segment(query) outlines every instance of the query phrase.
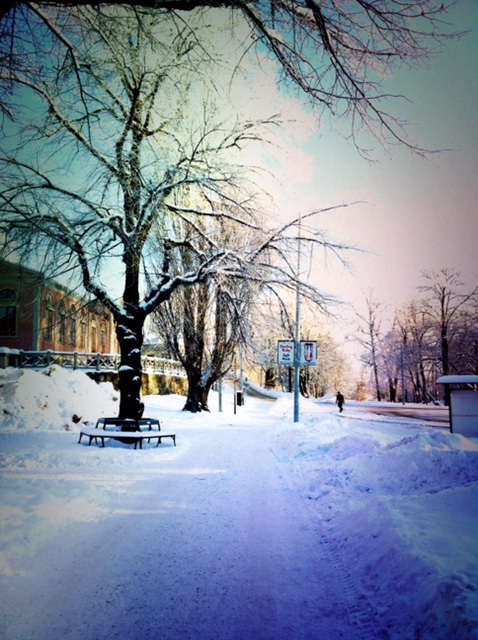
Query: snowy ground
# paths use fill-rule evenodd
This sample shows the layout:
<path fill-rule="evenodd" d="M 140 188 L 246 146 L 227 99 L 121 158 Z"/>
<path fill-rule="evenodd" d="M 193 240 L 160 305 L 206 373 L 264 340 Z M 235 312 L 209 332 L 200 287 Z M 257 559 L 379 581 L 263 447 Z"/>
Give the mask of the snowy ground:
<path fill-rule="evenodd" d="M 52 369 L 50 375 L 10 369 L 0 372 L 0 589 L 0 637 L 9 640 L 83 639 L 233 640 L 465 640 L 478 639 L 478 442 L 414 420 L 383 418 L 360 411 L 350 402 L 341 416 L 332 402 L 301 402 L 301 423 L 292 423 L 293 402 L 287 395 L 273 401 L 250 398 L 234 413 L 231 393 L 225 395 L 222 413 L 217 412 L 217 398 L 211 398 L 211 415 L 192 415 L 181 412 L 184 399 L 177 396 L 146 397 L 147 413 L 177 434 L 177 448 L 168 441 L 141 451 L 113 441 L 103 449 L 78 442 L 79 425 L 103 415 L 116 415 L 118 402 L 110 385 L 95 386 L 84 374 Z"/>

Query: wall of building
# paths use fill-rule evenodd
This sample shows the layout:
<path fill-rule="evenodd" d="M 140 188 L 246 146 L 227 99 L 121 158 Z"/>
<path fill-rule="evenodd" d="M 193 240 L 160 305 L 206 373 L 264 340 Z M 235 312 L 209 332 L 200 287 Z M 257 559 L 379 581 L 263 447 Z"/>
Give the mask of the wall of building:
<path fill-rule="evenodd" d="M 38 348 L 37 342 L 38 332 L 33 329 L 38 328 L 39 312 L 38 302 L 43 280 L 41 275 L 29 270 L 4 262 L 0 262 L 0 345 L 13 349 L 34 350 Z"/>
<path fill-rule="evenodd" d="M 170 394 L 187 395 L 188 383 L 186 378 L 172 376 L 168 375 L 152 373 L 142 373 L 142 384 L 141 395 L 166 395 Z M 87 373 L 88 376 L 97 382 L 111 382 L 117 391 L 118 389 L 118 374 L 114 372 L 96 372 L 92 371 Z"/>
<path fill-rule="evenodd" d="M 0 347 L 37 351 L 57 351 L 93 353 L 118 353 L 114 322 L 111 314 L 97 302 L 86 302 L 58 283 L 45 280 L 41 274 L 6 262 L 0 262 Z M 15 316 L 14 323 L 11 316 L 13 305 Z"/>

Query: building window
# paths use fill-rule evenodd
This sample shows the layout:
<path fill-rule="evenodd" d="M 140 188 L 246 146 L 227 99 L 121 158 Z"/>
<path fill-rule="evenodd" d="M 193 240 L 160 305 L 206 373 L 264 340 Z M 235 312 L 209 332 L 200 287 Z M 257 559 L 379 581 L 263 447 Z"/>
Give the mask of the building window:
<path fill-rule="evenodd" d="M 17 296 L 15 291 L 11 289 L 4 289 L 0 291 L 0 336 L 5 337 L 11 337 L 16 336 L 17 330 L 16 326 L 17 322 Z"/>
<path fill-rule="evenodd" d="M 98 339 L 97 332 L 97 323 L 95 319 L 94 318 L 91 322 L 91 333 L 90 331 L 91 339 L 91 350 L 93 353 L 97 353 L 97 337 Z"/>
<path fill-rule="evenodd" d="M 87 329 L 88 321 L 87 314 L 84 310 L 81 317 L 80 332 L 80 348 L 84 349 L 85 351 L 87 348 Z"/>
<path fill-rule="evenodd" d="M 107 349 L 107 329 L 106 322 L 103 320 L 101 323 L 100 330 L 101 353 L 106 353 L 110 350 Z"/>
<path fill-rule="evenodd" d="M 46 299 L 46 329 L 45 334 L 46 340 L 52 341 L 54 332 L 54 322 L 55 312 L 52 294 L 47 292 Z"/>
<path fill-rule="evenodd" d="M 63 345 L 66 341 L 66 308 L 64 303 L 62 300 L 59 307 L 59 340 Z"/>
<path fill-rule="evenodd" d="M 75 346 L 76 344 L 76 331 L 77 315 L 76 308 L 73 306 L 71 309 L 69 328 L 69 338 L 70 346 Z"/>

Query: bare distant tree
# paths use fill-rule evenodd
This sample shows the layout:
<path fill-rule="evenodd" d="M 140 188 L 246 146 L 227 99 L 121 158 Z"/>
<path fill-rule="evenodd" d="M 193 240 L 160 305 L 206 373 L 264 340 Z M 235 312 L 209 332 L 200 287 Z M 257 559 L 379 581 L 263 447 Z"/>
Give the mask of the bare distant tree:
<path fill-rule="evenodd" d="M 431 389 L 435 387 L 437 355 L 433 343 L 433 325 L 426 316 L 421 300 L 412 300 L 396 312 L 395 319 L 400 345 L 400 366 L 404 368 L 404 372 L 413 385 L 415 401 L 428 402 L 431 395 Z M 435 400 L 435 396 L 431 397 Z"/>
<path fill-rule="evenodd" d="M 327 333 L 318 333 L 317 329 L 314 331 L 310 331 L 310 339 L 316 339 L 318 351 L 320 355 L 320 360 L 318 366 L 305 368 L 310 394 L 314 397 L 321 397 L 327 394 L 331 394 L 336 395 L 337 391 L 342 390 L 345 395 L 350 386 L 350 380 L 349 369 L 346 357 L 342 351 L 340 345 L 332 336 Z"/>
<path fill-rule="evenodd" d="M 412 382 L 415 400 L 427 403 L 431 400 L 437 401 L 436 381 L 439 376 L 454 373 L 463 374 L 476 372 L 478 347 L 476 323 L 476 315 L 478 303 L 478 287 L 469 289 L 455 270 L 446 268 L 436 272 L 422 272 L 422 283 L 418 288 L 422 296 L 407 303 L 396 311 L 394 325 L 395 331 L 390 334 L 390 343 L 395 333 L 407 379 Z M 450 400 L 446 393 L 445 404 Z"/>
<path fill-rule="evenodd" d="M 462 374 L 478 374 L 478 300 L 473 300 L 471 305 L 465 309 L 461 315 L 459 325 L 455 333 L 451 351 L 452 365 L 454 370 Z"/>
<path fill-rule="evenodd" d="M 382 304 L 374 299 L 371 291 L 366 297 L 366 315 L 357 314 L 361 322 L 359 330 L 359 341 L 365 349 L 362 360 L 372 371 L 377 400 L 381 402 L 382 396 L 380 385 L 379 364 L 382 337 L 381 332 L 381 324 L 382 320 L 381 316 Z"/>
<path fill-rule="evenodd" d="M 444 376 L 451 373 L 450 344 L 459 333 L 467 316 L 467 308 L 472 303 L 476 304 L 478 293 L 478 285 L 470 290 L 465 289 L 465 285 L 459 273 L 449 268 L 445 268 L 437 272 L 429 271 L 423 272 L 422 277 L 425 283 L 417 288 L 425 297 L 422 303 L 423 312 L 429 323 L 433 325 L 439 348 L 441 369 Z M 444 402 L 449 403 L 448 394 Z"/>
<path fill-rule="evenodd" d="M 21 0 L 4 0 L 0 12 L 2 32 L 0 42 L 0 60 L 7 66 L 22 63 L 15 54 L 16 42 L 23 35 L 16 25 L 45 9 L 58 7 L 71 8 L 82 4 L 94 8 L 98 16 L 107 15 L 110 6 L 131 6 L 146 9 L 162 18 L 169 15 L 188 11 L 191 30 L 198 12 L 205 10 L 229 10 L 235 20 L 243 20 L 250 30 L 251 38 L 244 46 L 257 44 L 266 49 L 279 66 L 283 79 L 308 98 L 314 107 L 327 109 L 335 116 L 346 116 L 351 127 L 351 134 L 357 147 L 366 155 L 369 142 L 361 135 L 364 130 L 379 139 L 381 143 L 401 143 L 421 153 L 423 149 L 409 141 L 400 121 L 389 111 L 389 93 L 383 86 L 382 79 L 395 69 L 419 66 L 448 38 L 453 37 L 446 22 L 447 12 L 456 4 L 454 0 L 439 2 L 435 0 L 274 0 L 263 1 L 235 0 L 111 0 L 98 3 L 91 0 L 38 0 L 34 3 Z"/>
<path fill-rule="evenodd" d="M 381 346 L 381 357 L 383 365 L 384 377 L 387 379 L 389 402 L 396 402 L 397 398 L 397 391 L 400 368 L 400 355 L 399 351 L 400 347 L 399 341 L 397 350 L 397 337 L 394 331 L 392 331 L 385 334 Z"/>

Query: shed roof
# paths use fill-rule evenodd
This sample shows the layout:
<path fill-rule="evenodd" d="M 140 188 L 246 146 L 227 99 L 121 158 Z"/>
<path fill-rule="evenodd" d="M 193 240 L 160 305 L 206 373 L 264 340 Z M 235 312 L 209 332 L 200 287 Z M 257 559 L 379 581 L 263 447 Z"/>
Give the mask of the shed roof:
<path fill-rule="evenodd" d="M 478 375 L 445 375 L 437 378 L 437 383 L 444 384 L 478 384 Z"/>

